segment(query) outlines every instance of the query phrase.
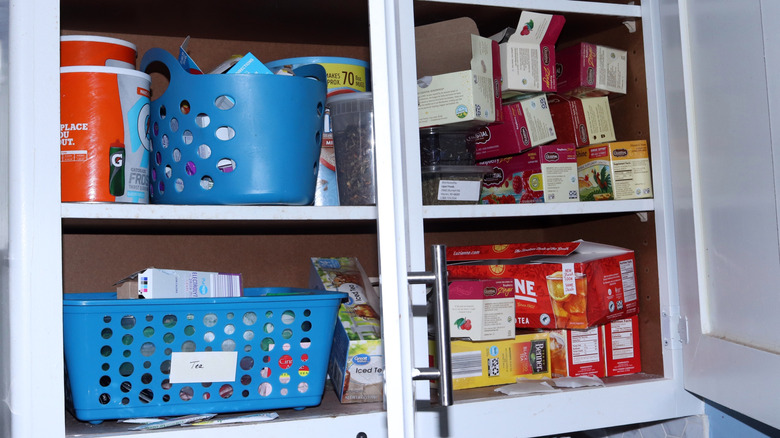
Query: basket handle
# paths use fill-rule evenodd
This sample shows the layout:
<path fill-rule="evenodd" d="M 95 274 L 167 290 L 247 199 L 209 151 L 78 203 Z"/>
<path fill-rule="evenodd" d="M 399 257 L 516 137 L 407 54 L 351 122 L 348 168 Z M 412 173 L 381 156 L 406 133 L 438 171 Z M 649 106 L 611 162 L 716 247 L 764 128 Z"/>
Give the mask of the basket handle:
<path fill-rule="evenodd" d="M 142 71 L 148 73 L 147 69 L 153 62 L 160 62 L 164 64 L 169 71 L 171 83 L 175 78 L 179 78 L 183 75 L 191 74 L 186 72 L 175 57 L 165 50 L 160 48 L 151 48 L 144 53 L 139 68 Z"/>
<path fill-rule="evenodd" d="M 322 83 L 327 88 L 327 76 L 326 71 L 324 67 L 318 64 L 307 64 L 298 67 L 293 70 L 294 75 L 298 77 L 303 77 L 316 80 Z"/>

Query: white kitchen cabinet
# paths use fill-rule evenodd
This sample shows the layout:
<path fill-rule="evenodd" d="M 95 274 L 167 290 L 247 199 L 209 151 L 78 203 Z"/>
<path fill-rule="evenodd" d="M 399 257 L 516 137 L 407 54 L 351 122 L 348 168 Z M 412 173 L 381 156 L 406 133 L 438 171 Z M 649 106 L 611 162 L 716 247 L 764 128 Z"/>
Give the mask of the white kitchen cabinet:
<path fill-rule="evenodd" d="M 202 268 L 243 272 L 247 286 L 305 286 L 309 255 L 357 255 L 372 275 L 381 275 L 386 361 L 386 404 L 340 405 L 327 390 L 322 406 L 280 413 L 279 421 L 225 428 L 180 428 L 158 432 L 165 436 L 195 438 L 226 432 L 238 436 L 295 436 L 309 430 L 318 436 L 536 436 L 701 414 L 704 404 L 685 387 L 766 422 L 778 421 L 743 398 L 731 405 L 733 374 L 708 377 L 715 353 L 702 357 L 686 349 L 727 337 L 731 346 L 756 355 L 751 363 L 777 370 L 776 335 L 761 339 L 760 348 L 745 348 L 736 327 L 726 325 L 724 334 L 699 321 L 698 289 L 722 291 L 710 278 L 739 269 L 770 273 L 766 264 L 741 268 L 738 257 L 717 258 L 705 242 L 713 237 L 700 227 L 735 226 L 726 209 L 706 210 L 714 195 L 701 182 L 715 181 L 718 174 L 708 174 L 715 158 L 726 158 L 727 136 L 704 137 L 718 126 L 718 104 L 728 96 L 755 112 L 740 95 L 724 96 L 726 77 L 707 69 L 718 64 L 710 49 L 715 18 L 735 14 L 727 6 L 753 11 L 744 26 L 760 21 L 768 2 L 725 2 L 721 9 L 699 1 L 596 2 L 557 0 L 386 1 L 300 2 L 155 2 L 148 0 L 108 3 L 96 0 L 0 1 L 0 77 L 2 84 L 0 168 L 7 190 L 0 191 L 3 260 L 0 287 L 0 395 L 0 435 L 16 437 L 127 436 L 126 427 L 112 422 L 95 425 L 80 423 L 65 413 L 62 349 L 62 293 L 107 290 L 115 280 L 145 265 L 187 267 L 195 254 Z M 173 51 L 187 34 L 192 34 L 194 55 L 211 63 L 248 50 L 265 59 L 321 54 L 371 59 L 375 105 L 379 202 L 377 207 L 148 206 L 60 203 L 58 150 L 59 98 L 58 40 L 61 32 L 107 34 L 136 42 L 141 54 L 153 45 Z M 613 102 L 613 114 L 620 139 L 645 138 L 651 146 L 655 195 L 653 200 L 547 205 L 462 206 L 422 206 L 417 134 L 414 26 L 464 15 L 473 17 L 485 36 L 515 23 L 522 9 L 563 13 L 568 21 L 558 45 L 585 39 L 629 49 L 630 94 Z M 606 387 L 521 397 L 499 396 L 489 388 L 455 392 L 455 404 L 445 409 L 428 400 L 427 384 L 412 384 L 413 368 L 427 365 L 423 286 L 407 286 L 407 271 L 426 271 L 428 246 L 578 238 L 613 243 L 636 250 L 640 286 L 643 375 L 609 379 Z M 776 259 L 777 227 L 773 235 L 761 240 L 758 227 L 736 242 L 766 242 L 765 252 Z M 777 116 L 768 111 L 776 98 L 759 108 L 775 118 L 756 122 L 764 134 L 756 140 L 766 147 Z M 704 77 L 716 80 L 718 95 L 696 87 Z M 697 159 L 709 142 L 720 145 L 719 154 Z M 768 401 L 778 388 L 776 377 L 763 387 Z M 777 56 L 767 58 L 767 73 L 777 69 Z M 765 75 L 766 95 L 778 93 Z M 769 202 L 776 209 L 776 199 L 750 198 L 750 202 Z M 741 191 L 721 200 L 731 207 Z M 736 116 L 734 126 L 749 120 Z"/>

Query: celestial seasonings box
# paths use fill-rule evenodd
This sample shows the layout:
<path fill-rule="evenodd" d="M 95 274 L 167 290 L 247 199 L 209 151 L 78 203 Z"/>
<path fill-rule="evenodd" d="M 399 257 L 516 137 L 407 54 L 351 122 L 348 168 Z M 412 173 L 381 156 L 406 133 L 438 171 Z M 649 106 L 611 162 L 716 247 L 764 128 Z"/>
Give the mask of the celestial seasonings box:
<path fill-rule="evenodd" d="M 518 155 L 483 161 L 478 165 L 490 167 L 494 170 L 483 178 L 480 204 L 556 202 L 570 202 L 579 200 L 577 177 L 576 150 L 573 144 L 552 144 L 539 146 Z"/>
<path fill-rule="evenodd" d="M 556 133 L 548 104 L 546 95 L 540 94 L 519 101 L 503 104 L 501 108 L 503 113 L 502 122 L 481 126 L 473 136 L 476 140 L 475 147 L 475 156 L 478 161 L 499 157 L 508 156 L 521 153 L 536 146 L 556 141 Z"/>
<path fill-rule="evenodd" d="M 645 140 L 629 141 L 597 144 L 577 149 L 578 177 L 580 201 L 619 200 L 649 198 L 653 197 L 648 146 Z"/>
<path fill-rule="evenodd" d="M 151 267 L 134 273 L 114 284 L 117 288 L 117 299 L 129 299 L 144 298 L 148 299 L 169 298 L 203 298 L 226 297 L 238 297 L 243 295 L 242 280 L 241 274 L 163 269 Z"/>
<path fill-rule="evenodd" d="M 505 340 L 474 342 L 458 340 L 451 341 L 451 358 L 452 382 L 454 390 L 515 383 L 518 378 L 539 379 L 551 377 L 549 362 L 549 335 L 545 331 L 540 333 L 518 334 L 512 339 Z M 431 355 L 430 362 L 435 366 L 438 359 Z M 435 351 L 432 344 L 429 351 Z"/>
<path fill-rule="evenodd" d="M 515 335 L 514 317 L 515 313 L 514 302 L 514 288 L 511 280 L 476 280 L 472 281 L 455 281 L 450 283 L 448 289 L 449 302 L 450 334 L 451 338 L 467 338 L 472 341 L 512 339 Z"/>
<path fill-rule="evenodd" d="M 551 116 L 557 137 L 557 143 L 572 143 L 578 148 L 592 144 L 616 141 L 616 137 L 608 97 L 590 97 L 580 98 L 556 94 L 547 96 Z"/>
<path fill-rule="evenodd" d="M 495 93 L 501 74 L 498 66 L 494 67 L 494 59 L 499 60 L 498 43 L 479 35 L 479 31 L 473 19 L 466 17 L 459 18 L 415 27 L 415 38 L 418 80 L 417 84 L 418 118 L 419 127 L 453 124 L 478 124 L 491 123 L 497 120 L 497 112 L 500 108 L 500 100 Z"/>
<path fill-rule="evenodd" d="M 555 44 L 566 20 L 562 15 L 554 15 L 523 11 L 520 16 L 517 27 L 512 33 L 506 30 L 490 38 L 499 41 L 501 63 L 502 89 L 502 95 L 504 99 L 525 93 L 553 92 L 557 91 L 556 78 L 556 57 Z"/>
<path fill-rule="evenodd" d="M 602 96 L 615 93 L 625 94 L 627 86 L 627 51 L 584 42 L 556 51 L 558 93 L 576 96 Z"/>
<path fill-rule="evenodd" d="M 514 283 L 516 324 L 517 328 L 571 328 L 582 329 L 635 315 L 639 312 L 634 251 L 609 245 L 578 240 L 573 242 L 527 243 L 492 245 L 457 246 L 447 247 L 448 274 L 450 280 L 477 279 L 512 279 Z"/>

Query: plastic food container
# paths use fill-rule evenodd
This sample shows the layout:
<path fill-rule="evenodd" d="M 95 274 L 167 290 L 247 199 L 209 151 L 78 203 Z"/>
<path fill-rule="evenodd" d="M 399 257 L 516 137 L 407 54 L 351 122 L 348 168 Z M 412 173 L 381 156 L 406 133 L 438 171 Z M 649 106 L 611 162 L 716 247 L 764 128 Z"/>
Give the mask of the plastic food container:
<path fill-rule="evenodd" d="M 475 150 L 476 140 L 475 131 L 471 129 L 459 129 L 448 127 L 427 127 L 420 129 L 420 140 L 421 162 L 421 166 L 444 165 L 475 165 Z"/>
<path fill-rule="evenodd" d="M 347 294 L 292 288 L 244 288 L 244 297 L 175 299 L 120 300 L 112 293 L 67 294 L 63 302 L 64 343 L 68 406 L 78 420 L 98 423 L 108 419 L 167 416 L 305 407 L 318 405 L 322 398 L 338 306 Z M 197 368 L 186 366 L 196 362 L 204 366 Z"/>
<path fill-rule="evenodd" d="M 438 166 L 423 166 L 422 174 L 423 205 L 450 205 L 477 204 L 480 198 L 483 177 L 492 172 L 491 168 L 483 166 Z"/>
<path fill-rule="evenodd" d="M 330 113 L 333 137 L 340 205 L 355 206 L 376 204 L 375 177 L 375 159 L 373 113 L 373 100 L 371 92 L 356 92 L 329 97 L 327 103 Z"/>

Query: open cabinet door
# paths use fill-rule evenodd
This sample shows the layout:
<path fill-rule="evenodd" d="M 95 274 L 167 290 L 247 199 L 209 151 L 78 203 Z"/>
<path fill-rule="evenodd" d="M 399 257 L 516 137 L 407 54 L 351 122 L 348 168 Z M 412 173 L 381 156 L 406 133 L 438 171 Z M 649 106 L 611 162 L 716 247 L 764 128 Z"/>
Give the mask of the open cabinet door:
<path fill-rule="evenodd" d="M 683 159 L 690 159 L 690 192 L 676 193 L 677 231 L 681 306 L 678 331 L 684 351 L 685 386 L 689 391 L 777 428 L 780 424 L 776 401 L 780 390 L 780 250 L 779 232 L 780 178 L 780 36 L 773 28 L 776 17 L 780 16 L 780 4 L 773 0 L 679 0 L 689 155 Z M 686 218 L 690 225 L 680 225 Z"/>

